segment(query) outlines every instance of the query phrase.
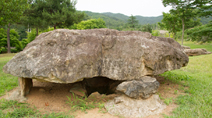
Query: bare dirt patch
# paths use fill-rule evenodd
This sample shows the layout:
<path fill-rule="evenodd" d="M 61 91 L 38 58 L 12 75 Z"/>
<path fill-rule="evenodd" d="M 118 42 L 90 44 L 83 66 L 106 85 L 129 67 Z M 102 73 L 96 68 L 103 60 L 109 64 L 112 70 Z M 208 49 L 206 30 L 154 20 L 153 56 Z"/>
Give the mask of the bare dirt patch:
<path fill-rule="evenodd" d="M 29 94 L 25 97 L 27 98 L 26 103 L 29 103 L 32 107 L 36 107 L 40 112 L 44 114 L 47 113 L 53 113 L 51 112 L 57 113 L 62 112 L 68 114 L 73 115 L 77 118 L 117 118 L 120 116 L 113 116 L 108 113 L 105 113 L 105 111 L 102 112 L 98 107 L 90 110 L 86 110 L 86 112 L 84 112 L 80 110 L 75 111 L 71 110 L 71 106 L 66 102 L 69 102 L 68 97 L 72 100 L 74 100 L 73 95 L 74 94 L 70 93 L 70 89 L 75 85 L 73 84 L 59 84 L 53 83 L 41 82 L 34 80 L 33 81 L 33 87 Z M 167 107 L 162 113 L 158 115 L 153 115 L 146 118 L 156 118 L 163 117 L 164 113 L 166 115 L 171 115 L 173 110 L 178 107 L 177 106 L 174 102 L 177 96 L 183 94 L 183 90 L 180 89 L 180 85 L 172 82 L 168 80 L 163 77 L 156 77 L 159 82 L 160 82 L 160 86 L 158 90 L 157 95 L 158 93 L 164 102 L 167 98 L 171 101 Z M 114 98 L 116 95 L 114 94 L 106 96 L 107 95 L 101 95 L 97 93 L 92 94 L 88 97 L 89 101 L 98 102 L 103 102 L 103 103 Z M 6 95 L 1 97 L 1 99 L 4 98 L 12 92 L 13 91 L 9 91 Z M 14 90 L 17 89 L 16 87 Z"/>

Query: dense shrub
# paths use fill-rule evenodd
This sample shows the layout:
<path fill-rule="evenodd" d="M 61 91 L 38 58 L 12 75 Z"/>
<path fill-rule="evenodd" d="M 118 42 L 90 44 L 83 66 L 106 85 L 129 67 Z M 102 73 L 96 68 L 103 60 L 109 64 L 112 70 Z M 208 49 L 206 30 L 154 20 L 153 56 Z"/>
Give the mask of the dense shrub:
<path fill-rule="evenodd" d="M 15 29 L 11 29 L 10 32 L 10 43 L 11 47 L 16 47 L 14 48 L 18 51 L 21 51 L 23 49 L 21 44 L 19 40 L 18 41 L 19 37 L 19 36 Z M 1 28 L 0 31 L 0 48 L 1 52 L 0 53 L 4 53 L 6 48 L 4 47 L 7 47 L 7 33 L 5 29 Z"/>
<path fill-rule="evenodd" d="M 160 32 L 157 30 L 153 30 L 152 33 L 153 36 L 160 36 Z"/>
<path fill-rule="evenodd" d="M 81 29 L 79 30 L 87 29 L 91 29 L 102 28 L 106 28 L 106 25 L 104 20 L 99 18 L 100 19 L 92 19 L 85 21 L 81 21 L 80 23 L 76 24 L 75 24 L 70 28 L 73 29 Z"/>

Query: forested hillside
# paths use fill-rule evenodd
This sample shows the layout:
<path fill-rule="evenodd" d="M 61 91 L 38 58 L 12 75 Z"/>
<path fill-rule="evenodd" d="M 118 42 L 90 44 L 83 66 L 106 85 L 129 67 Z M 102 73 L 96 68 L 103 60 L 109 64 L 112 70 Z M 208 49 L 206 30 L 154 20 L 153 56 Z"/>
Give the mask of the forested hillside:
<path fill-rule="evenodd" d="M 118 27 L 122 26 L 126 23 L 129 18 L 129 16 L 119 13 L 113 13 L 109 12 L 103 13 L 96 13 L 88 11 L 85 11 L 85 12 L 90 18 L 99 19 L 97 18 L 102 18 L 106 23 L 107 28 L 111 28 L 114 29 Z M 158 22 L 162 22 L 161 21 L 163 18 L 162 14 L 161 16 L 153 17 L 147 17 L 139 16 L 135 16 L 137 20 L 138 20 L 140 25 L 150 24 L 154 24 Z M 207 24 L 210 20 L 211 22 L 212 17 L 208 17 L 210 18 L 201 18 L 201 22 L 204 24 Z"/>
<path fill-rule="evenodd" d="M 91 18 L 96 19 L 100 18 L 104 20 L 106 24 L 106 27 L 109 28 L 114 29 L 120 26 L 122 26 L 127 22 L 118 18 L 109 16 L 104 14 L 99 13 L 95 13 L 87 11 L 84 12 Z"/>
<path fill-rule="evenodd" d="M 122 26 L 126 23 L 127 23 L 127 21 L 129 18 L 130 17 L 123 14 L 117 13 L 112 13 L 108 12 L 104 13 L 96 13 L 88 11 L 85 11 L 86 14 L 91 18 L 101 18 L 106 22 L 106 26 L 109 28 L 116 28 Z M 147 17 L 139 16 L 135 16 L 136 18 L 139 22 L 139 24 L 143 25 L 146 24 L 154 24 L 161 21 L 163 17 L 162 16 L 154 17 Z"/>

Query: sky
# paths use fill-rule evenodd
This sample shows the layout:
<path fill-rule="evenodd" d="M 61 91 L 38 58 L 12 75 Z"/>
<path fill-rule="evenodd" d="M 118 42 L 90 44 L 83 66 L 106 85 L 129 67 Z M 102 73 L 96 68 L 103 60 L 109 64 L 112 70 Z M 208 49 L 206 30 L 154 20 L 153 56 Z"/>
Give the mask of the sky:
<path fill-rule="evenodd" d="M 172 8 L 170 7 L 164 7 L 162 3 L 162 0 L 77 0 L 76 9 L 82 11 L 88 11 L 101 13 L 105 12 L 120 13 L 121 13 L 128 16 L 134 15 L 133 16 L 139 15 L 142 16 L 158 16 L 162 15 L 162 12 L 167 12 Z"/>

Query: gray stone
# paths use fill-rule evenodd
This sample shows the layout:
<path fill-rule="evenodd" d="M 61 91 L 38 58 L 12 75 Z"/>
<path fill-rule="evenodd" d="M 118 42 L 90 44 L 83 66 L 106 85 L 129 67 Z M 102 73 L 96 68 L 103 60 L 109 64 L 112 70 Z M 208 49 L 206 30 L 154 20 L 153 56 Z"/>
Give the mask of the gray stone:
<path fill-rule="evenodd" d="M 159 86 L 160 85 L 158 81 L 154 78 L 146 76 L 143 76 L 145 77 L 141 77 L 139 80 L 135 80 L 127 81 L 123 82 L 117 86 L 116 90 L 122 93 L 123 93 L 129 97 L 134 98 L 136 99 L 141 98 L 145 99 L 150 97 L 152 94 L 156 93 Z"/>
<path fill-rule="evenodd" d="M 160 99 L 158 95 L 153 95 L 149 98 L 144 100 L 145 99 L 132 99 L 126 96 L 120 96 L 113 99 L 115 100 L 111 100 L 105 103 L 105 107 L 108 111 L 110 114 L 115 115 L 123 116 L 127 118 L 137 118 L 146 117 L 146 116 L 158 114 L 162 112 L 166 107 L 166 106 Z"/>
<path fill-rule="evenodd" d="M 45 89 L 40 88 L 39 91 L 43 93 L 45 92 Z"/>
<path fill-rule="evenodd" d="M 19 78 L 19 85 L 21 92 L 21 96 L 26 96 L 30 91 L 33 86 L 33 84 L 32 79 L 26 78 Z"/>
<path fill-rule="evenodd" d="M 3 68 L 4 72 L 23 78 L 37 79 L 39 80 L 58 83 L 73 83 L 81 81 L 85 78 L 90 78 L 100 76 L 106 77 L 115 80 L 135 80 L 147 75 L 157 75 L 165 72 L 166 71 L 177 69 L 187 65 L 188 61 L 188 58 L 180 44 L 170 38 L 155 37 L 150 34 L 151 33 L 135 31 L 120 31 L 109 29 L 76 30 L 58 29 L 56 30 L 40 34 L 35 40 L 28 44 L 24 50 L 13 57 Z"/>
<path fill-rule="evenodd" d="M 14 100 L 18 101 L 23 102 L 27 100 L 27 98 L 22 95 L 21 94 L 21 89 L 19 88 L 15 90 L 13 92 L 7 96 L 6 97 L 7 100 Z"/>
<path fill-rule="evenodd" d="M 190 47 L 188 46 L 183 46 L 182 44 L 182 48 L 185 49 L 190 49 Z"/>
<path fill-rule="evenodd" d="M 205 49 L 185 49 L 184 52 L 189 56 L 196 56 L 200 55 L 211 54 L 211 52 L 210 52 Z"/>
<path fill-rule="evenodd" d="M 76 83 L 78 84 L 73 85 L 71 89 L 70 88 L 70 92 L 75 94 L 76 95 L 83 97 L 85 97 L 86 93 L 86 91 L 81 85 L 81 83 Z"/>

